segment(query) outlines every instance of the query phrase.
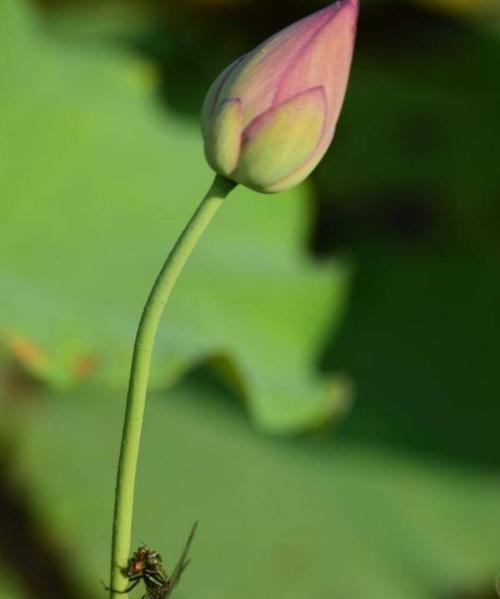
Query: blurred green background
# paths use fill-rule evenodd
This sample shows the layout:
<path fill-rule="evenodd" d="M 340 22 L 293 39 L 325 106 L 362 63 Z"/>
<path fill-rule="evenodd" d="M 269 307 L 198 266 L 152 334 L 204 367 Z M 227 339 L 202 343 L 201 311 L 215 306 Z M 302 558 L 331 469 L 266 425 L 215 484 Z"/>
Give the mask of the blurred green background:
<path fill-rule="evenodd" d="M 183 275 L 163 321 L 155 353 L 138 482 L 134 545 L 146 540 L 172 567 L 195 517 L 201 521 L 190 567 L 175 596 L 181 599 L 269 598 L 362 599 L 493 599 L 500 562 L 499 340 L 500 326 L 500 24 L 499 0 L 363 1 L 357 49 L 347 101 L 332 149 L 309 181 L 294 191 L 269 197 L 238 189 L 221 211 Z M 131 346 L 142 303 L 163 258 L 210 182 L 198 130 L 198 112 L 209 84 L 226 64 L 283 26 L 325 5 L 321 0 L 273 3 L 263 0 L 175 0 L 99 2 L 0 0 L 0 596 L 74 599 L 106 597 L 99 580 L 107 580 L 114 479 Z"/>

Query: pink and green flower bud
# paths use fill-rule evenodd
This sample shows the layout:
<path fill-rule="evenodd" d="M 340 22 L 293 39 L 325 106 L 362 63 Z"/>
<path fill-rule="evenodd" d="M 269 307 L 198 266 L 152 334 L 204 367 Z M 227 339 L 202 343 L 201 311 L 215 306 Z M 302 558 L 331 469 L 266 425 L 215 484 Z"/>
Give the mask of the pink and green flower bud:
<path fill-rule="evenodd" d="M 358 13 L 358 0 L 338 0 L 337 2 L 294 24 L 278 33 L 228 67 L 213 84 L 205 100 L 202 113 L 202 128 L 205 145 L 205 154 L 210 165 L 217 173 L 255 190 L 268 193 L 283 191 L 303 181 L 319 163 L 331 143 L 345 96 L 353 54 Z"/>

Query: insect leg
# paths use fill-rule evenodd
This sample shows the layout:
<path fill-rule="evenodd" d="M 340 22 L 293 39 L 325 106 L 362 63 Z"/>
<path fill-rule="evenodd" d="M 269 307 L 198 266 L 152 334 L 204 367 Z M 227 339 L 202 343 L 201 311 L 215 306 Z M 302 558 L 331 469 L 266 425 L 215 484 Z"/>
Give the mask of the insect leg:
<path fill-rule="evenodd" d="M 118 594 L 125 594 L 129 592 L 135 588 L 139 583 L 140 582 L 140 578 L 139 578 L 133 582 L 128 588 L 122 591 L 119 591 L 107 586 L 103 583 L 104 587 L 106 591 L 111 591 Z"/>

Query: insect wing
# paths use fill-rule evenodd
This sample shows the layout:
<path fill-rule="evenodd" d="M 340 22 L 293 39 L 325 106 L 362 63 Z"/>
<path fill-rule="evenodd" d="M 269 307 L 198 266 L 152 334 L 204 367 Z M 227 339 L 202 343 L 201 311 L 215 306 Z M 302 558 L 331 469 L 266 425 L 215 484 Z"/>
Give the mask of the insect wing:
<path fill-rule="evenodd" d="M 170 584 L 165 597 L 168 597 L 173 589 L 178 583 L 182 574 L 188 565 L 190 561 L 187 557 L 189 550 L 196 532 L 197 527 L 198 523 L 195 522 L 192 528 L 182 553 L 169 579 Z"/>

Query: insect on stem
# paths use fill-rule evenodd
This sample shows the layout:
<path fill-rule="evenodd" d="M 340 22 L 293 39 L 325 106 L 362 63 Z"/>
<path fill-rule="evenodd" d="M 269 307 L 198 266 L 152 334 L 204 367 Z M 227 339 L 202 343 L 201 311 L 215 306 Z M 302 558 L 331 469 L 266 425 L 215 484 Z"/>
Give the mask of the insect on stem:
<path fill-rule="evenodd" d="M 119 594 L 125 594 L 134 589 L 142 580 L 146 588 L 146 594 L 142 599 L 165 599 L 169 597 L 174 589 L 180 581 L 182 574 L 191 561 L 187 558 L 194 536 L 196 532 L 198 523 L 196 521 L 191 530 L 180 557 L 177 562 L 170 576 L 164 568 L 160 554 L 156 551 L 150 549 L 143 543 L 130 558 L 126 567 L 122 569 L 122 574 L 127 577 L 130 584 L 125 590 L 118 590 L 105 586 L 106 590 Z"/>

